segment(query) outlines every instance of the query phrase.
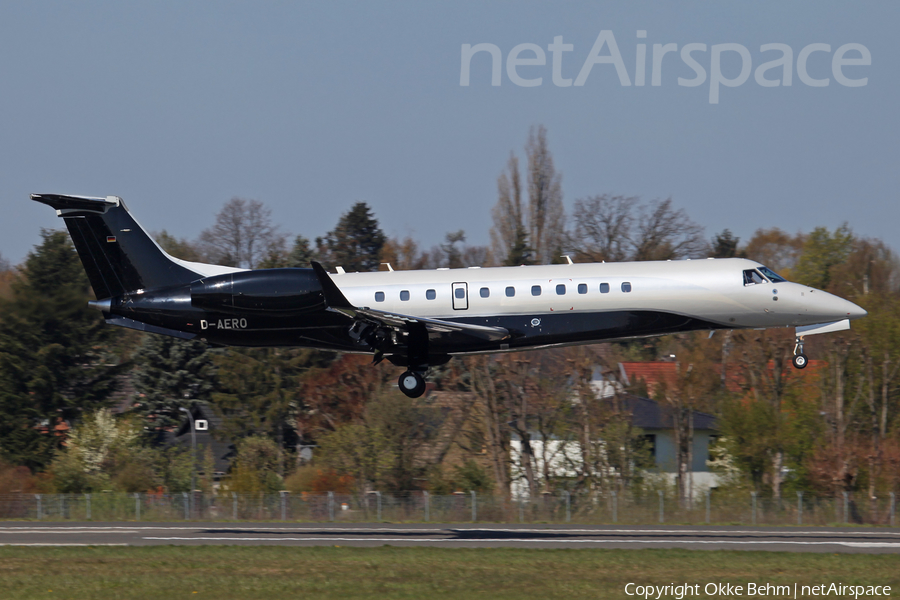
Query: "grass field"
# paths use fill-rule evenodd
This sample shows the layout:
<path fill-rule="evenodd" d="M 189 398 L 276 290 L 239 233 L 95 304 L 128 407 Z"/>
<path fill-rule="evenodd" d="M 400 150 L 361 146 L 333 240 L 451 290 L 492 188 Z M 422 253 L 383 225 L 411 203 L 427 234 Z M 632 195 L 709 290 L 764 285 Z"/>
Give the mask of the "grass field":
<path fill-rule="evenodd" d="M 900 595 L 900 555 L 823 554 L 666 550 L 560 550 L 320 547 L 316 548 L 214 546 L 162 546 L 154 547 L 0 547 L 0 599 L 52 599 L 242 599 L 463 598 L 517 599 L 528 598 L 633 598 L 624 594 L 625 583 L 653 584 L 688 583 L 702 585 L 709 582 L 793 584 L 820 584 L 891 585 L 893 595 Z"/>

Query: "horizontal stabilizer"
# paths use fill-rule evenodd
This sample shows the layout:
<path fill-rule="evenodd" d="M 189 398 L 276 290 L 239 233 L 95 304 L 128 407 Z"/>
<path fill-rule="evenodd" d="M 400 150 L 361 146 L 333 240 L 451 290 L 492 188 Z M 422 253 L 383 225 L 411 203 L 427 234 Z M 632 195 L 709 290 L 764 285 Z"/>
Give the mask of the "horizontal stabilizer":
<path fill-rule="evenodd" d="M 118 316 L 114 316 L 106 319 L 106 323 L 108 324 L 150 333 L 160 334 L 185 340 L 191 340 L 196 338 L 198 334 L 179 331 L 147 324 L 124 317 Z"/>

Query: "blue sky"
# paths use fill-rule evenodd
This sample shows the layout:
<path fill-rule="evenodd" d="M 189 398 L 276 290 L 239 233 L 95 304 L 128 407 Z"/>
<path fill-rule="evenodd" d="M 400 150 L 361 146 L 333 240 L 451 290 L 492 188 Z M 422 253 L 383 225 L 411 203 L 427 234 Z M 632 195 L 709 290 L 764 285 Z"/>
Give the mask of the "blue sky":
<path fill-rule="evenodd" d="M 37 2 L 0 4 L 0 255 L 18 263 L 38 240 L 40 228 L 62 226 L 50 210 L 27 199 L 32 192 L 122 196 L 146 229 L 192 238 L 211 223 L 215 212 L 232 196 L 255 198 L 267 203 L 284 231 L 313 237 L 324 234 L 356 200 L 370 203 L 387 234 L 416 237 L 425 248 L 440 242 L 446 232 L 465 229 L 471 243 L 487 243 L 497 178 L 512 150 L 521 153 L 530 125 L 545 124 L 568 208 L 580 197 L 605 193 L 672 199 L 711 235 L 727 227 L 746 241 L 758 227 L 779 226 L 790 232 L 848 222 L 858 235 L 879 237 L 900 250 L 897 100 L 900 96 L 900 53 L 894 29 L 900 18 L 898 3 L 796 2 L 712 3 L 708 2 L 432 3 Z M 709 103 L 712 45 L 739 44 L 748 49 L 753 69 L 781 53 L 759 51 L 768 43 L 788 44 L 793 54 L 791 86 L 761 87 L 752 75 L 740 87 L 720 87 L 719 104 Z M 629 77 L 634 84 L 637 43 L 647 44 L 647 86 L 622 86 L 612 64 L 596 64 L 584 86 L 558 87 L 552 83 L 549 45 L 557 35 L 574 49 L 563 54 L 562 77 L 575 78 L 602 30 L 612 31 Z M 543 77 L 541 86 L 519 87 L 510 80 L 506 65 L 511 49 L 522 43 L 538 44 L 546 54 L 546 65 L 517 67 L 520 77 Z M 869 79 L 864 87 L 841 86 L 831 73 L 834 51 L 848 42 L 865 45 L 872 65 L 843 67 L 847 77 Z M 473 57 L 470 86 L 460 86 L 462 44 L 494 43 L 502 52 L 501 86 L 491 86 L 490 54 Z M 709 51 L 692 54 L 708 73 L 705 84 L 692 88 L 677 83 L 695 75 L 678 53 L 690 43 L 706 44 Z M 830 52 L 812 52 L 807 62 L 810 77 L 830 79 L 826 88 L 801 83 L 796 64 L 802 48 L 817 43 L 830 45 Z M 678 51 L 663 56 L 661 86 L 650 86 L 652 45 L 677 43 Z M 735 78 L 743 67 L 738 52 L 723 51 L 722 76 Z"/>

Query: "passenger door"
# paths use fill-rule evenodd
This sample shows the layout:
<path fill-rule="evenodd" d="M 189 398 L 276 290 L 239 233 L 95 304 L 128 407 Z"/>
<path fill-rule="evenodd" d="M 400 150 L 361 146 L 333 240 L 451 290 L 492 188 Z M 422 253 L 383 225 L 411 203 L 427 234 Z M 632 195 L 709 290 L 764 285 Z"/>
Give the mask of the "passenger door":
<path fill-rule="evenodd" d="M 467 283 L 463 282 L 459 282 L 457 283 L 452 283 L 452 305 L 454 310 L 468 310 L 468 302 Z"/>

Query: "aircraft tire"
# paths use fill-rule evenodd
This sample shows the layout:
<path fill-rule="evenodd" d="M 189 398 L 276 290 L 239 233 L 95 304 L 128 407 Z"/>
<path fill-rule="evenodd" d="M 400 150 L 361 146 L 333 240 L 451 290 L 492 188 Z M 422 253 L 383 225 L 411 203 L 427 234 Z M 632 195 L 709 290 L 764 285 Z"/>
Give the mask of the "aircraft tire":
<path fill-rule="evenodd" d="M 405 371 L 400 377 L 398 381 L 398 385 L 401 391 L 410 398 L 416 398 L 422 396 L 426 388 L 426 383 L 424 377 L 418 373 L 413 371 Z"/>
<path fill-rule="evenodd" d="M 794 356 L 792 360 L 793 366 L 797 369 L 804 369 L 808 364 L 808 359 L 806 355 L 801 353 Z"/>

